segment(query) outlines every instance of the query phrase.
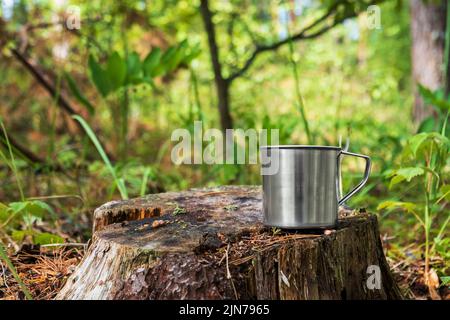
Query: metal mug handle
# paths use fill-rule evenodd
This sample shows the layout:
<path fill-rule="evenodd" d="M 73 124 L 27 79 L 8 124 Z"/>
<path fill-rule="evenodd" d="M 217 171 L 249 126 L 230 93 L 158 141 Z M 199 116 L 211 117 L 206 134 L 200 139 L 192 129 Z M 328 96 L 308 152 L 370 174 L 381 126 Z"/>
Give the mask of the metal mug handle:
<path fill-rule="evenodd" d="M 338 156 L 339 158 L 341 154 L 346 155 L 358 157 L 365 159 L 366 162 L 364 176 L 363 180 L 360 181 L 360 183 L 341 199 L 338 201 L 339 205 L 341 205 L 344 203 L 355 194 L 364 186 L 368 179 L 370 174 L 371 166 L 371 161 L 369 156 L 354 153 L 343 151 L 342 150 Z"/>

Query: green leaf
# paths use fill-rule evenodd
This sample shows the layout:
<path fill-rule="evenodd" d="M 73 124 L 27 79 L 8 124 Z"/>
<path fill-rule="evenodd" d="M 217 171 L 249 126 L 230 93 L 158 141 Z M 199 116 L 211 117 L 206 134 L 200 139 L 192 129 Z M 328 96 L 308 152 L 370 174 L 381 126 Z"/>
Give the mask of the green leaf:
<path fill-rule="evenodd" d="M 106 67 L 106 73 L 110 81 L 112 90 L 114 91 L 118 89 L 124 85 L 125 80 L 127 71 L 127 67 L 125 61 L 120 56 L 117 52 L 114 52 L 108 59 Z"/>
<path fill-rule="evenodd" d="M 156 76 L 158 75 L 156 74 L 155 73 L 155 69 L 158 65 L 159 64 L 161 59 L 162 53 L 160 48 L 156 47 L 150 52 L 144 60 L 143 65 L 143 67 L 144 75 L 150 78 Z"/>
<path fill-rule="evenodd" d="M 177 51 L 179 50 L 177 46 L 173 46 L 168 48 L 162 56 L 161 59 L 160 63 L 154 68 L 153 72 L 153 76 L 157 76 L 162 75 L 168 72 L 173 70 L 173 66 L 177 58 Z"/>
<path fill-rule="evenodd" d="M 438 90 L 432 91 L 429 89 L 419 84 L 418 86 L 418 90 L 420 94 L 423 98 L 426 103 L 436 107 L 440 110 L 442 111 L 446 111 L 450 109 L 450 102 L 449 102 L 444 98 L 444 94 L 442 90 Z"/>
<path fill-rule="evenodd" d="M 90 70 L 91 76 L 92 79 L 97 89 L 103 97 L 106 97 L 111 91 L 111 85 L 105 70 L 102 69 L 100 65 L 96 62 L 95 58 L 91 55 L 90 54 L 88 61 L 88 65 Z"/>
<path fill-rule="evenodd" d="M 417 156 L 417 152 L 423 143 L 423 142 L 427 140 L 428 136 L 428 133 L 427 133 L 423 132 L 425 133 L 420 133 L 416 135 L 409 139 L 408 144 L 411 149 L 413 156 L 415 157 Z"/>
<path fill-rule="evenodd" d="M 50 214 L 53 220 L 57 218 L 57 216 L 53 209 L 46 203 L 42 201 L 36 200 L 32 200 L 34 201 L 30 201 L 27 207 L 27 211 L 34 216 L 39 217 L 43 217 L 46 212 Z"/>
<path fill-rule="evenodd" d="M 417 131 L 418 133 L 427 132 L 433 132 L 435 129 L 436 125 L 435 120 L 433 116 L 430 116 L 422 121 Z"/>
<path fill-rule="evenodd" d="M 389 189 L 390 189 L 395 185 L 399 183 L 400 183 L 406 179 L 402 176 L 398 176 L 396 175 L 392 177 L 389 185 Z"/>
<path fill-rule="evenodd" d="M 175 47 L 175 50 L 173 54 L 169 57 L 167 62 L 164 61 L 164 57 L 163 56 L 163 61 L 166 65 L 166 72 L 170 72 L 174 70 L 178 67 L 185 57 L 186 55 L 186 51 L 188 47 L 188 43 L 187 40 L 183 40 L 179 45 Z"/>
<path fill-rule="evenodd" d="M 441 282 L 442 280 L 442 285 L 446 285 L 450 284 L 450 276 L 444 276 L 440 277 Z"/>
<path fill-rule="evenodd" d="M 410 182 L 412 178 L 424 174 L 424 169 L 420 167 L 405 167 L 407 168 L 402 168 L 396 171 L 396 175 L 402 176 L 407 180 L 405 181 Z"/>
<path fill-rule="evenodd" d="M 377 210 L 390 209 L 400 209 L 404 210 L 408 212 L 414 212 L 417 206 L 417 205 L 411 202 L 391 201 L 384 201 L 378 205 Z"/>
<path fill-rule="evenodd" d="M 43 232 L 45 233 L 38 233 L 33 236 L 33 243 L 36 244 L 43 245 L 47 244 L 64 243 L 64 239 L 61 237 L 60 236 L 49 233 Z"/>
<path fill-rule="evenodd" d="M 9 203 L 9 206 L 12 210 L 14 215 L 20 212 L 25 210 L 25 209 L 28 205 L 28 201 L 24 201 L 22 202 L 13 202 Z"/>
<path fill-rule="evenodd" d="M 141 82 L 142 82 L 142 66 L 139 55 L 135 52 L 132 52 L 129 56 L 128 54 L 127 63 L 127 75 L 126 84 L 137 84 Z"/>
<path fill-rule="evenodd" d="M 77 85 L 74 79 L 67 73 L 64 74 L 65 78 L 69 88 L 72 93 L 79 102 L 86 107 L 90 115 L 93 115 L 95 111 L 94 108 L 87 98 L 82 94 Z"/>
<path fill-rule="evenodd" d="M 420 167 L 405 167 L 407 168 L 402 168 L 394 171 L 391 174 L 392 177 L 389 188 L 405 180 L 409 182 L 415 177 L 422 175 L 426 172 L 425 171 L 424 169 Z"/>
<path fill-rule="evenodd" d="M 22 243 L 24 239 L 27 235 L 33 235 L 35 232 L 32 230 L 13 230 L 11 236 L 14 241 L 18 243 Z"/>

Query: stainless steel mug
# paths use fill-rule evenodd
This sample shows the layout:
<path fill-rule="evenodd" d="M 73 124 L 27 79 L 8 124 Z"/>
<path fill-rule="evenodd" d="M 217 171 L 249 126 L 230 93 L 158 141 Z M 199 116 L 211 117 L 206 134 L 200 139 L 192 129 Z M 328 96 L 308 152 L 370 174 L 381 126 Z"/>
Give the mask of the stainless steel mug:
<path fill-rule="evenodd" d="M 262 146 L 260 151 L 265 152 L 267 156 L 278 161 L 278 170 L 271 174 L 263 175 L 263 199 L 264 221 L 265 225 L 289 229 L 326 228 L 336 227 L 338 215 L 338 207 L 360 190 L 367 181 L 370 173 L 371 162 L 368 156 L 347 152 L 338 147 L 325 146 L 281 145 L 279 146 Z M 366 160 L 364 179 L 346 195 L 339 200 L 340 170 L 340 159 L 342 155 L 355 156 Z"/>

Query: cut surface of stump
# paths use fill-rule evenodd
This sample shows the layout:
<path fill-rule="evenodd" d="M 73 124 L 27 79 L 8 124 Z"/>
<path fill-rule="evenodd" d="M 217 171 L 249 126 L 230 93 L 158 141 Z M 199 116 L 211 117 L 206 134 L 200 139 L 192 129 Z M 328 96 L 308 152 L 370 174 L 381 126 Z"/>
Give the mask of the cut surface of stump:
<path fill-rule="evenodd" d="M 402 296 L 392 277 L 382 249 L 376 216 L 365 213 L 347 216 L 350 212 L 342 211 L 336 230 L 287 231 L 264 227 L 262 223 L 262 201 L 261 188 L 252 186 L 228 186 L 223 187 L 156 194 L 130 200 L 110 202 L 97 209 L 94 214 L 94 231 L 91 244 L 82 261 L 58 295 L 56 299 L 398 299 Z"/>

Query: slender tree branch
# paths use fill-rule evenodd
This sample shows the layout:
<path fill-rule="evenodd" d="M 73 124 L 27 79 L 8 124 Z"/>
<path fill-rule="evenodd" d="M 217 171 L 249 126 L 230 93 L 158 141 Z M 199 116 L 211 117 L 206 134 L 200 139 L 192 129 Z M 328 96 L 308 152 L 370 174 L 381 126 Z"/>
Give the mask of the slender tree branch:
<path fill-rule="evenodd" d="M 9 132 L 8 137 L 9 142 L 13 149 L 14 153 L 24 160 L 31 163 L 45 165 L 45 160 L 28 149 L 19 144 L 15 138 L 14 138 Z M 9 148 L 4 138 L 2 136 L 0 139 L 0 143 L 5 149 Z"/>
<path fill-rule="evenodd" d="M 259 55 L 264 52 L 275 50 L 291 41 L 295 41 L 313 39 L 325 33 L 347 19 L 357 16 L 358 13 L 352 11 L 336 19 L 331 23 L 312 33 L 307 33 L 337 13 L 340 5 L 345 4 L 342 2 L 337 2 L 329 8 L 323 15 L 297 33 L 284 39 L 267 45 L 256 45 L 254 50 L 241 68 L 237 70 L 224 80 L 231 82 L 245 73 L 251 66 L 257 57 Z M 373 3 L 376 3 L 380 0 L 374 0 Z"/>
<path fill-rule="evenodd" d="M 208 0 L 200 0 L 200 10 L 205 30 L 207 34 L 209 48 L 216 86 L 218 98 L 218 107 L 221 117 L 221 125 L 223 131 L 232 127 L 232 120 L 229 108 L 229 82 L 223 77 L 222 70 L 222 66 L 219 55 L 219 49 L 217 44 L 215 26 L 212 20 L 213 15 L 209 7 Z"/>
<path fill-rule="evenodd" d="M 38 68 L 31 63 L 27 58 L 16 49 L 11 50 L 16 59 L 32 74 L 39 84 L 40 84 L 44 87 L 51 97 L 55 98 L 57 103 L 64 111 L 70 115 L 76 115 L 78 114 L 66 98 L 60 91 L 58 94 L 56 89 L 45 77 Z M 84 129 L 78 121 L 75 121 L 75 123 L 81 132 L 85 133 Z M 106 151 L 110 159 L 116 159 L 110 153 Z"/>
<path fill-rule="evenodd" d="M 16 49 L 12 49 L 11 51 L 16 58 L 35 78 L 46 90 L 51 96 L 56 98 L 57 100 L 56 102 L 68 113 L 71 115 L 77 114 L 70 104 L 62 94 L 57 94 L 56 90 L 53 86 L 37 68 L 37 67 L 32 64 L 29 60 Z"/>
<path fill-rule="evenodd" d="M 65 170 L 58 164 L 53 164 L 49 163 L 43 158 L 38 155 L 32 151 L 28 149 L 21 144 L 9 133 L 8 136 L 9 143 L 15 155 L 23 160 L 32 166 L 37 166 L 37 172 L 41 172 L 45 170 L 61 172 L 65 173 Z M 8 145 L 4 137 L 0 137 L 0 146 L 7 150 Z"/>

